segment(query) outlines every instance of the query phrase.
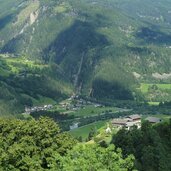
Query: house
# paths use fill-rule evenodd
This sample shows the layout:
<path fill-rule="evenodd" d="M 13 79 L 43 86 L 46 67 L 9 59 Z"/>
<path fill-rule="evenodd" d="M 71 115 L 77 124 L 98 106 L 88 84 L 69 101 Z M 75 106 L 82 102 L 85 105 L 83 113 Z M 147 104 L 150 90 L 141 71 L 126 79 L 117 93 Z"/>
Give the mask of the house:
<path fill-rule="evenodd" d="M 125 118 L 127 118 L 134 122 L 141 122 L 141 116 L 137 114 L 133 114 L 135 115 L 130 115 Z"/>
<path fill-rule="evenodd" d="M 159 123 L 163 120 L 161 118 L 153 117 L 148 117 L 144 120 L 146 120 L 153 124 L 158 123 Z"/>
<path fill-rule="evenodd" d="M 25 113 L 30 114 L 31 113 L 31 109 L 27 107 L 25 107 Z"/>
<path fill-rule="evenodd" d="M 104 131 L 108 134 L 112 132 L 110 127 L 106 127 L 108 128 Z"/>
<path fill-rule="evenodd" d="M 111 123 L 112 123 L 113 127 L 120 128 L 124 127 L 125 125 L 126 127 L 127 119 L 113 119 Z"/>
<path fill-rule="evenodd" d="M 125 126 L 125 128 L 129 130 L 131 127 L 136 126 L 137 126 L 138 129 L 141 128 L 141 123 L 131 122 L 127 122 Z"/>
<path fill-rule="evenodd" d="M 78 124 L 80 123 L 74 123 L 74 124 L 70 126 L 70 130 L 72 130 L 78 128 Z"/>
<path fill-rule="evenodd" d="M 123 127 L 124 127 L 129 130 L 131 127 L 136 126 L 138 127 L 136 128 L 141 128 L 141 116 L 136 114 L 137 115 L 132 115 L 122 118 L 117 119 L 113 119 L 112 122 L 113 127 L 119 128 L 119 129 Z"/>
<path fill-rule="evenodd" d="M 101 107 L 103 106 L 100 104 L 94 104 L 95 109 L 96 108 Z"/>

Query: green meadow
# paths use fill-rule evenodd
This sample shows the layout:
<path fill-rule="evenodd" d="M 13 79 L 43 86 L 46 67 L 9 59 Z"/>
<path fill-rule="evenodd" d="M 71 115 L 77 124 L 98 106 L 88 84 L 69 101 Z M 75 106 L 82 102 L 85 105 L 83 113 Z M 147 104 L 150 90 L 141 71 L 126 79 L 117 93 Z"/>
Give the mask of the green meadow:
<path fill-rule="evenodd" d="M 92 116 L 101 114 L 105 114 L 106 112 L 110 112 L 112 113 L 117 112 L 121 110 L 120 108 L 112 107 L 96 107 L 94 105 L 90 105 L 86 106 L 83 108 L 77 111 L 69 113 L 75 116 L 84 117 L 88 116 Z"/>
<path fill-rule="evenodd" d="M 151 106 L 152 105 L 158 105 L 160 102 L 169 101 L 171 100 L 171 84 L 154 84 L 156 83 L 152 84 L 142 83 L 139 89 L 141 91 L 145 98 Z"/>
<path fill-rule="evenodd" d="M 106 121 L 100 121 L 96 122 L 89 124 L 85 126 L 80 127 L 76 129 L 69 131 L 69 133 L 75 137 L 79 137 L 81 136 L 83 140 L 87 140 L 85 139 L 88 138 L 89 133 L 92 129 L 97 131 L 99 129 L 105 126 L 106 125 Z"/>
<path fill-rule="evenodd" d="M 140 89 L 142 93 L 147 93 L 150 87 L 153 87 L 151 86 L 155 85 L 161 90 L 171 90 L 171 84 L 153 84 L 141 83 Z"/>

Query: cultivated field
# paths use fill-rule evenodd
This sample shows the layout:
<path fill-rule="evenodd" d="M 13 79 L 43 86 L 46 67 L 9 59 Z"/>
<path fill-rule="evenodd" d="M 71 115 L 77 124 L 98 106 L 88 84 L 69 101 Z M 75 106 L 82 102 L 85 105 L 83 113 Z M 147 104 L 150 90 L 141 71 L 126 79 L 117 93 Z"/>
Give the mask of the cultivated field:
<path fill-rule="evenodd" d="M 89 131 L 90 132 L 93 128 L 93 130 L 97 130 L 106 125 L 106 121 L 99 121 L 91 124 L 85 125 L 87 126 L 80 127 L 76 129 L 69 131 L 69 133 L 75 137 L 79 137 L 81 136 L 84 141 L 87 137 L 88 138 Z"/>

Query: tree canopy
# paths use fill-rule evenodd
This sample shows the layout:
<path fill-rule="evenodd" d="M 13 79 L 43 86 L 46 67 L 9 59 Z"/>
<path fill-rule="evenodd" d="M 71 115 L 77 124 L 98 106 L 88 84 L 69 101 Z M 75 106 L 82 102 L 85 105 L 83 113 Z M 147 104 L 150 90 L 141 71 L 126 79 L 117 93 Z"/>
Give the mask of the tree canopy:
<path fill-rule="evenodd" d="M 48 118 L 41 118 L 38 120 L 23 121 L 19 120 L 8 120 L 0 119 L 0 168 L 3 170 L 37 170 L 50 169 L 54 167 L 58 161 L 58 156 L 63 156 L 66 152 L 68 150 L 72 148 L 76 144 L 76 140 L 75 140 L 66 133 L 60 133 L 60 129 L 55 122 Z"/>
<path fill-rule="evenodd" d="M 137 129 L 136 127 L 130 130 L 121 129 L 116 135 L 113 136 L 112 144 L 113 143 L 118 147 L 119 147 L 123 150 L 123 154 L 125 157 L 130 154 L 134 155 L 136 159 L 135 164 L 137 169 L 141 171 L 170 171 L 171 169 L 171 120 L 170 123 L 168 122 L 155 125 L 152 125 L 148 122 L 143 123 L 142 127 L 141 129 Z"/>
<path fill-rule="evenodd" d="M 129 155 L 127 158 L 123 159 L 121 152 L 121 149 L 116 149 L 113 144 L 106 148 L 99 147 L 98 145 L 94 144 L 82 145 L 82 144 L 74 147 L 67 155 L 64 159 L 63 162 L 63 170 L 66 171 L 115 171 L 113 170 L 122 171 L 133 170 L 134 164 L 134 159 L 133 155 Z"/>
<path fill-rule="evenodd" d="M 114 171 L 112 170 L 123 171 L 132 170 L 134 165 L 134 157 L 131 155 L 125 158 L 122 157 L 122 153 L 120 149 L 117 149 L 112 145 L 106 148 L 101 147 L 96 144 L 78 144 L 78 142 L 68 134 L 60 131 L 59 126 L 54 121 L 46 117 L 42 117 L 37 120 L 33 119 L 25 121 L 26 120 L 8 119 L 0 119 L 0 170 L 7 171 L 36 171 L 42 171 L 46 170 L 57 171 L 97 171 L 101 170 L 106 171 Z"/>

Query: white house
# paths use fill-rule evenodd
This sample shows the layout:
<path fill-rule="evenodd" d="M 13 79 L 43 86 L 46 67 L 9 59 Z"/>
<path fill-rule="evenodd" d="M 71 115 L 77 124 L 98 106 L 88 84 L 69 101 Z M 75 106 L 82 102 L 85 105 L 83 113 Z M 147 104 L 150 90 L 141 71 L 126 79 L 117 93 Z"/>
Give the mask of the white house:
<path fill-rule="evenodd" d="M 135 125 L 139 128 L 141 128 L 141 116 L 136 114 L 137 115 L 133 115 L 127 116 L 123 118 L 118 118 L 120 119 L 116 118 L 118 119 L 113 119 L 111 123 L 112 123 L 113 127 L 119 128 L 119 129 L 123 127 L 124 127 L 129 130 L 131 127 Z"/>

